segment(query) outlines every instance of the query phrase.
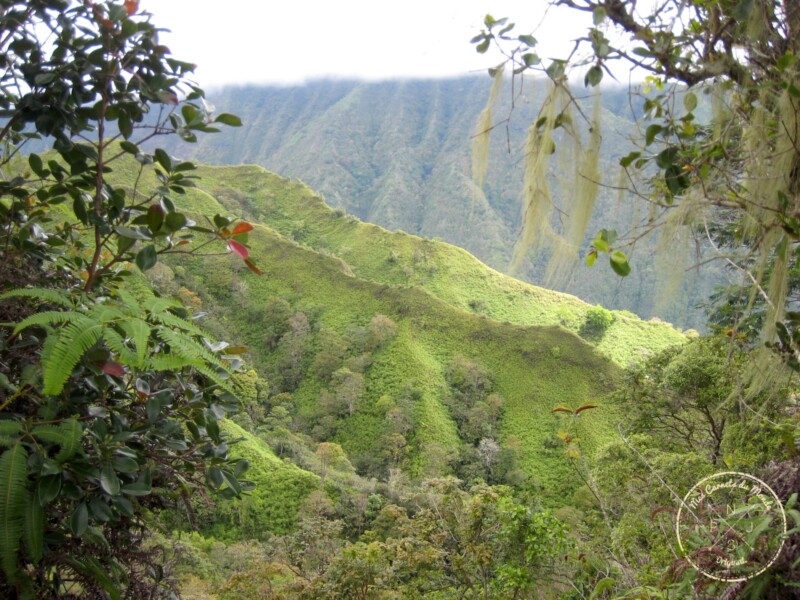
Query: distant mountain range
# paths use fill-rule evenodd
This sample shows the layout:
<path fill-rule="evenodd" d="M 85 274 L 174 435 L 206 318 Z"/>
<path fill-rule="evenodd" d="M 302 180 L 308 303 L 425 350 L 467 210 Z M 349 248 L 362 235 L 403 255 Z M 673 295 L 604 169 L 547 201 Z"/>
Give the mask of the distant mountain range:
<path fill-rule="evenodd" d="M 297 87 L 227 87 L 208 96 L 218 111 L 238 113 L 245 126 L 202 138 L 196 146 L 173 146 L 172 152 L 213 164 L 256 164 L 287 177 L 299 179 L 323 194 L 327 203 L 365 220 L 392 229 L 449 242 L 464 248 L 494 268 L 505 272 L 520 226 L 520 200 L 522 184 L 521 150 L 525 133 L 537 111 L 544 84 L 538 84 L 517 95 L 512 115 L 509 92 L 497 106 L 487 181 L 480 190 L 471 178 L 471 149 L 476 120 L 488 97 L 490 78 L 479 76 L 455 79 L 381 82 L 320 81 Z M 610 308 L 630 310 L 645 318 L 657 316 L 683 327 L 700 327 L 704 320 L 696 305 L 706 299 L 721 275 L 719 270 L 701 278 L 692 272 L 671 300 L 660 300 L 657 279 L 668 275 L 656 267 L 651 256 L 655 242 L 647 239 L 636 248 L 633 274 L 622 281 L 603 265 L 591 269 L 581 264 L 561 290 Z M 637 130 L 626 90 L 606 90 L 602 115 L 603 147 L 601 167 L 607 186 L 616 184 L 619 157 L 629 151 L 628 137 Z M 588 231 L 595 232 L 603 227 L 627 230 L 635 210 L 612 189 L 604 189 Z M 533 255 L 515 276 L 542 285 L 546 257 Z"/>

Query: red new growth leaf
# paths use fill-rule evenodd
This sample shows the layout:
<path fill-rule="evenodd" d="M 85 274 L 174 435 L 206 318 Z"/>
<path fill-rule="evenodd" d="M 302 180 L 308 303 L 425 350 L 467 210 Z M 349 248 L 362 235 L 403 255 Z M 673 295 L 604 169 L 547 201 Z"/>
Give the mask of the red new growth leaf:
<path fill-rule="evenodd" d="M 585 410 L 595 408 L 599 405 L 595 405 L 589 404 L 580 407 L 574 411 L 576 415 Z"/>
<path fill-rule="evenodd" d="M 258 275 L 262 275 L 262 271 L 249 259 L 245 259 L 245 263 L 248 268 L 254 273 Z"/>
<path fill-rule="evenodd" d="M 242 258 L 242 259 L 247 260 L 249 255 L 249 251 L 245 246 L 240 243 L 233 240 L 228 240 L 227 244 L 230 250 Z"/>
<path fill-rule="evenodd" d="M 113 361 L 108 361 L 101 366 L 102 371 L 107 374 L 112 376 L 121 377 L 125 375 L 124 369 L 122 365 Z"/>
<path fill-rule="evenodd" d="M 241 234 L 246 233 L 254 229 L 252 225 L 246 222 L 239 222 L 234 228 L 231 235 L 237 235 Z"/>
<path fill-rule="evenodd" d="M 677 511 L 673 508 L 675 507 L 666 506 L 662 506 L 652 511 L 652 512 L 650 516 L 650 520 L 653 520 L 656 515 L 663 512 L 675 513 Z"/>
<path fill-rule="evenodd" d="M 564 412 L 569 414 L 573 414 L 573 411 L 567 408 L 561 407 L 556 407 L 558 408 L 554 408 L 551 412 Z"/>
<path fill-rule="evenodd" d="M 125 0 L 124 5 L 126 11 L 129 16 L 137 12 L 139 7 L 139 0 Z"/>

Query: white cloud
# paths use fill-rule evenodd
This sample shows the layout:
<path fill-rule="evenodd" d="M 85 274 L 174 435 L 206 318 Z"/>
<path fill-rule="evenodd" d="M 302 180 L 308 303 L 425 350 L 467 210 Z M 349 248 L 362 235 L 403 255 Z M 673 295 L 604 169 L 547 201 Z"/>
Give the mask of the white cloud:
<path fill-rule="evenodd" d="M 162 38 L 177 58 L 198 63 L 197 78 L 204 86 L 249 82 L 294 83 L 321 77 L 349 77 L 367 79 L 461 75 L 483 70 L 500 61 L 499 55 L 478 55 L 469 41 L 481 29 L 483 16 L 489 11 L 494 17 L 509 16 L 519 21 L 519 33 L 527 33 L 534 29 L 541 18 L 541 11 L 533 7 L 544 7 L 544 0 L 412 0 L 386 2 L 355 0 L 328 2 L 301 0 L 264 1 L 244 0 L 141 0 L 142 8 L 154 14 L 154 23 L 170 30 Z M 542 56 L 560 56 L 581 30 L 574 27 L 575 20 L 554 15 L 537 33 Z"/>

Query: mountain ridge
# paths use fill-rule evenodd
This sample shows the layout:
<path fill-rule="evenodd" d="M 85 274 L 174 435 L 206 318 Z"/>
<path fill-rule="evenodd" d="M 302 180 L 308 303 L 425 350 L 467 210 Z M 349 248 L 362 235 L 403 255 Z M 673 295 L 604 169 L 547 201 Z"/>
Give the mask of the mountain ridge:
<path fill-rule="evenodd" d="M 520 226 L 520 201 L 522 185 L 521 150 L 528 125 L 533 121 L 546 85 L 531 81 L 514 99 L 513 114 L 509 89 L 494 110 L 496 128 L 491 142 L 488 177 L 482 190 L 473 183 L 471 172 L 471 146 L 477 116 L 486 103 L 490 80 L 484 76 L 437 80 L 412 80 L 377 82 L 337 81 L 324 80 L 299 87 L 246 86 L 216 90 L 210 100 L 241 116 L 246 127 L 206 137 L 193 146 L 172 146 L 170 151 L 215 165 L 254 163 L 284 176 L 300 179 L 319 192 L 331 206 L 393 230 L 403 230 L 423 237 L 442 239 L 464 248 L 498 271 L 506 271 Z M 716 273 L 701 278 L 691 271 L 670 305 L 661 310 L 659 281 L 667 275 L 652 259 L 655 241 L 641 241 L 633 255 L 634 272 L 620 283 L 608 269 L 576 265 L 572 279 L 561 290 L 605 306 L 629 310 L 645 317 L 657 316 L 685 327 L 702 327 L 702 313 L 693 307 L 708 297 L 719 278 Z M 626 232 L 637 211 L 610 188 L 617 184 L 618 158 L 630 150 L 626 137 L 637 130 L 626 94 L 612 90 L 605 93 L 602 123 L 604 142 L 600 165 L 608 188 L 602 189 L 589 232 L 611 227 Z M 532 252 L 515 275 L 529 282 L 542 282 L 548 253 Z M 551 170 L 555 193 L 560 195 L 557 171 Z"/>

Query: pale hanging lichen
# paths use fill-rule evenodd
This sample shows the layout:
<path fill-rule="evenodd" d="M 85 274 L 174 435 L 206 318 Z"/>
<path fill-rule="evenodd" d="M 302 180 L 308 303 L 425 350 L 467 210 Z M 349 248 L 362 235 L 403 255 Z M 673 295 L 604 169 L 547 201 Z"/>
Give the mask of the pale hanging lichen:
<path fill-rule="evenodd" d="M 551 156 L 556 150 L 553 134 L 563 85 L 551 84 L 538 118 L 529 129 L 524 149 L 525 161 L 523 184 L 523 200 L 522 229 L 514 248 L 511 263 L 512 272 L 518 269 L 528 249 L 536 243 L 543 246 L 553 238 L 554 234 L 550 225 L 550 218 L 553 207 L 553 202 L 548 177 L 548 168 Z"/>
<path fill-rule="evenodd" d="M 499 98 L 503 85 L 503 75 L 505 63 L 491 70 L 493 79 L 488 101 L 478 118 L 472 146 L 472 178 L 477 187 L 482 188 L 484 183 L 488 168 L 491 131 L 493 127 L 493 108 Z"/>
<path fill-rule="evenodd" d="M 589 125 L 589 136 L 585 148 L 574 124 L 573 108 L 574 100 L 564 81 L 552 83 L 537 118 L 530 128 L 525 147 L 525 166 L 523 186 L 523 207 L 522 230 L 514 248 L 511 264 L 512 271 L 518 269 L 527 252 L 533 247 L 548 251 L 550 255 L 545 277 L 550 286 L 564 285 L 579 258 L 579 250 L 593 211 L 601 176 L 598 168 L 601 138 L 600 118 L 601 110 L 599 96 L 595 98 L 593 112 Z M 563 217 L 563 225 L 554 228 L 554 214 L 555 208 L 548 172 L 551 159 L 557 144 L 560 157 L 560 171 L 556 178 L 562 206 L 559 210 L 559 218 Z M 557 139 L 555 131 L 561 131 Z"/>
<path fill-rule="evenodd" d="M 656 270 L 658 274 L 657 285 L 657 297 L 653 307 L 656 312 L 660 311 L 672 301 L 683 286 L 690 264 L 691 250 L 694 238 L 693 231 L 697 223 L 702 221 L 706 204 L 702 189 L 696 187 L 689 190 L 680 202 L 669 210 L 660 229 L 660 233 L 654 254 Z"/>
<path fill-rule="evenodd" d="M 546 279 L 548 283 L 555 286 L 566 283 L 572 269 L 579 259 L 579 251 L 593 212 L 599 189 L 601 178 L 599 167 L 599 158 L 602 138 L 600 123 L 601 110 L 600 95 L 595 93 L 593 100 L 593 109 L 589 130 L 588 143 L 584 149 L 581 145 L 577 132 L 572 129 L 566 133 L 573 139 L 575 154 L 571 189 L 568 189 L 566 198 L 571 202 L 565 226 L 566 233 L 564 239 L 555 245 L 548 265 Z"/>

